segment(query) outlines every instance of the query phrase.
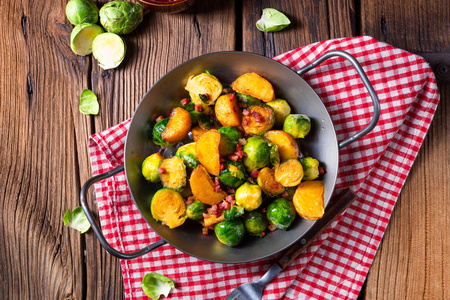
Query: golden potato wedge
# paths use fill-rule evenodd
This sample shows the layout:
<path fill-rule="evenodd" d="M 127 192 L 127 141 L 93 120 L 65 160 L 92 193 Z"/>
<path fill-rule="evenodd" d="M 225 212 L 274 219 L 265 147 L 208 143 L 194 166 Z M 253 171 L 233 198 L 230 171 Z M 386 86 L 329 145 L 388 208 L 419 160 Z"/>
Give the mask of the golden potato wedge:
<path fill-rule="evenodd" d="M 170 143 L 177 143 L 183 140 L 187 136 L 191 129 L 192 124 L 191 119 L 189 112 L 184 109 L 180 107 L 176 107 L 172 112 L 166 127 L 161 135 L 162 139 Z"/>
<path fill-rule="evenodd" d="M 300 184 L 297 188 L 294 195 L 293 202 L 295 208 L 298 214 L 303 218 L 311 220 L 315 220 L 319 219 L 323 216 L 324 212 L 324 183 L 321 181 L 305 181 Z"/>
<path fill-rule="evenodd" d="M 258 74 L 254 73 L 246 73 L 237 78 L 231 85 L 232 89 L 239 93 L 240 93 L 254 97 L 264 101 L 265 102 L 269 102 L 275 100 L 275 93 L 273 87 L 270 82 Z"/>
<path fill-rule="evenodd" d="M 275 180 L 285 187 L 291 187 L 296 186 L 300 183 L 302 179 L 304 174 L 302 164 L 296 159 L 288 159 L 280 164 L 275 170 Z"/>
<path fill-rule="evenodd" d="M 196 199 L 205 204 L 210 205 L 214 205 L 218 204 L 226 198 L 227 194 L 223 191 L 215 192 L 215 185 L 205 167 L 199 164 L 193 171 L 190 178 L 190 186 L 193 194 Z"/>
<path fill-rule="evenodd" d="M 174 155 L 173 157 L 163 160 L 158 168 L 164 172 L 159 173 L 159 177 L 164 187 L 172 189 L 177 191 L 181 191 L 185 187 L 186 183 L 186 167 L 182 159 Z"/>
<path fill-rule="evenodd" d="M 246 134 L 255 135 L 259 135 L 269 130 L 274 126 L 275 122 L 275 115 L 274 110 L 270 107 L 264 104 L 265 105 L 252 105 L 247 109 L 249 113 L 248 115 L 243 117 L 242 126 Z"/>
<path fill-rule="evenodd" d="M 241 125 L 242 119 L 242 113 L 238 104 L 238 102 L 234 94 L 227 94 L 219 97 L 216 102 L 215 107 L 215 113 L 218 120 L 223 126 L 232 126 L 237 127 Z"/>
<path fill-rule="evenodd" d="M 220 134 L 217 129 L 212 129 L 200 136 L 200 137 L 196 142 L 195 151 L 197 157 L 199 161 L 206 169 L 211 175 L 218 176 L 220 172 L 220 156 L 219 152 L 220 138 Z"/>
<path fill-rule="evenodd" d="M 270 130 L 265 133 L 264 136 L 265 139 L 270 142 L 277 145 L 280 156 L 281 161 L 285 161 L 285 160 L 294 158 L 298 158 L 299 152 L 298 144 L 293 137 L 289 134 L 281 130 Z"/>
<path fill-rule="evenodd" d="M 202 135 L 208 131 L 207 129 L 204 129 L 199 126 L 194 126 L 191 131 L 194 142 L 197 142 L 201 135 Z M 212 128 L 213 129 L 217 129 L 217 126 L 214 125 Z"/>
<path fill-rule="evenodd" d="M 171 189 L 164 188 L 157 191 L 154 195 L 151 202 L 151 211 L 153 218 L 159 221 L 164 222 L 162 223 L 172 229 L 179 226 L 183 224 L 187 218 L 186 213 L 186 207 L 182 197 L 179 193 Z"/>

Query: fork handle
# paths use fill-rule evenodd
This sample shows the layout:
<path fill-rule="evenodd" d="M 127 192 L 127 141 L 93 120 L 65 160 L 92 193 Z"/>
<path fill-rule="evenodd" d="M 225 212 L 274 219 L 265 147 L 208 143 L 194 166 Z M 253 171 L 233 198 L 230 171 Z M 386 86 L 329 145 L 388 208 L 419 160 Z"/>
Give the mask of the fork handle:
<path fill-rule="evenodd" d="M 288 250 L 278 261 L 279 266 L 284 269 L 307 247 L 340 215 L 358 198 L 356 194 L 350 190 L 346 189 L 335 199 L 331 205 L 324 214 L 322 218 L 316 221 L 312 228 L 305 234 L 303 235 L 301 239 Z"/>

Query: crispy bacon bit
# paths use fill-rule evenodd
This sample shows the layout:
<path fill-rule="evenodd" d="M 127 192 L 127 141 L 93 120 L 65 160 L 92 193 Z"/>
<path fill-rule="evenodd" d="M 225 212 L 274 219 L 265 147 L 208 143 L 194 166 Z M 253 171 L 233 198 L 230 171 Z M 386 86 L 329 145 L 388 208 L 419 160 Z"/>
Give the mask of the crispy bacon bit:
<path fill-rule="evenodd" d="M 223 201 L 219 204 L 219 208 L 222 210 L 226 210 L 231 208 L 231 204 L 227 201 Z"/>
<path fill-rule="evenodd" d="M 186 105 L 191 101 L 187 98 L 182 99 L 180 102 L 182 105 Z"/>
<path fill-rule="evenodd" d="M 227 202 L 232 204 L 232 202 L 235 202 L 235 197 L 232 193 L 232 195 L 227 195 L 225 199 L 226 202 L 227 200 Z"/>
<path fill-rule="evenodd" d="M 250 183 L 255 184 L 254 180 L 252 179 L 254 178 L 248 177 L 248 179 L 247 179 Z"/>
<path fill-rule="evenodd" d="M 220 183 L 220 182 L 218 177 L 215 177 L 214 180 L 216 186 L 221 184 Z"/>
<path fill-rule="evenodd" d="M 234 194 L 235 193 L 235 189 L 231 188 L 232 187 L 227 187 L 226 190 L 227 193 L 230 194 Z M 234 199 L 234 195 L 230 195 L 233 196 Z"/>
<path fill-rule="evenodd" d="M 268 212 L 267 211 L 267 209 L 268 208 L 265 207 L 261 208 L 261 212 L 264 213 Z"/>
<path fill-rule="evenodd" d="M 244 126 L 247 126 L 249 122 L 249 119 L 248 118 L 244 118 L 242 122 L 243 127 Z"/>
<path fill-rule="evenodd" d="M 248 106 L 244 103 L 239 102 L 238 105 L 238 106 L 242 108 L 246 108 Z"/>
<path fill-rule="evenodd" d="M 249 116 L 250 114 L 250 112 L 246 109 L 244 109 L 242 113 L 243 113 L 244 116 Z"/>
<path fill-rule="evenodd" d="M 225 169 L 225 165 L 224 164 L 220 164 L 220 170 L 224 170 Z"/>
<path fill-rule="evenodd" d="M 199 104 L 197 105 L 195 105 L 195 110 L 200 112 L 202 109 L 201 105 Z"/>
<path fill-rule="evenodd" d="M 204 227 L 202 229 L 202 234 L 204 235 L 208 235 L 208 228 Z"/>
<path fill-rule="evenodd" d="M 260 233 L 261 237 L 264 237 L 265 236 L 265 232 L 264 231 Z"/>
<path fill-rule="evenodd" d="M 215 186 L 214 191 L 217 193 L 219 193 L 221 190 L 220 186 Z"/>
<path fill-rule="evenodd" d="M 263 118 L 259 115 L 258 115 L 254 117 L 256 122 L 261 123 L 259 122 L 263 122 Z"/>
<path fill-rule="evenodd" d="M 157 117 L 155 121 L 158 122 L 164 119 L 165 118 L 161 115 L 158 117 Z"/>
<path fill-rule="evenodd" d="M 185 204 L 188 205 L 192 204 L 194 201 L 193 197 L 191 196 L 190 196 L 185 200 Z"/>
<path fill-rule="evenodd" d="M 236 150 L 239 151 L 241 151 L 243 148 L 241 144 L 237 144 L 236 146 Z"/>
<path fill-rule="evenodd" d="M 228 159 L 232 160 L 233 161 L 238 161 L 239 159 L 239 157 L 237 155 L 233 154 L 232 155 L 228 155 Z"/>
<path fill-rule="evenodd" d="M 209 215 L 205 213 L 203 213 L 203 217 L 204 219 L 209 217 Z"/>
<path fill-rule="evenodd" d="M 277 230 L 276 226 L 272 225 L 274 224 L 269 224 L 267 228 L 271 231 L 273 231 Z"/>
<path fill-rule="evenodd" d="M 161 167 L 161 168 L 158 169 L 158 173 L 161 174 L 165 173 L 165 169 Z"/>
<path fill-rule="evenodd" d="M 213 205 L 210 209 L 210 214 L 216 214 L 218 210 L 218 206 L 217 205 Z"/>
<path fill-rule="evenodd" d="M 250 175 L 251 177 L 256 179 L 258 177 L 259 173 L 259 171 L 255 169 L 255 170 L 252 171 Z"/>
<path fill-rule="evenodd" d="M 229 98 L 230 102 L 234 102 L 235 100 L 235 95 L 234 94 L 230 94 Z"/>
<path fill-rule="evenodd" d="M 323 167 L 319 167 L 318 170 L 319 170 L 319 174 L 321 174 L 321 175 L 326 173 L 325 169 Z"/>
<path fill-rule="evenodd" d="M 288 197 L 289 195 L 290 194 L 286 191 L 284 191 L 281 196 L 284 197 Z"/>
<path fill-rule="evenodd" d="M 236 112 L 238 111 L 236 110 L 238 110 L 236 106 L 233 106 L 233 111 Z"/>
<path fill-rule="evenodd" d="M 247 140 L 243 138 L 242 138 L 238 140 L 239 144 L 242 145 L 246 145 L 247 144 Z"/>
<path fill-rule="evenodd" d="M 226 160 L 224 158 L 220 157 L 220 162 L 225 162 Z"/>

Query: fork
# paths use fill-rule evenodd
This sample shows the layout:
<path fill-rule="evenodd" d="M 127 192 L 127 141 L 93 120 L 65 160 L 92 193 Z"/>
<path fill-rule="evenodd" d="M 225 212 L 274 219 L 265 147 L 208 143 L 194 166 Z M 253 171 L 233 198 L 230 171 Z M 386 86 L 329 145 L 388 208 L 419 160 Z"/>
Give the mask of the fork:
<path fill-rule="evenodd" d="M 355 193 L 348 189 L 341 192 L 331 204 L 321 219 L 317 220 L 308 232 L 295 244 L 275 263 L 270 268 L 258 281 L 244 284 L 239 286 L 228 295 L 225 300 L 258 300 L 262 298 L 262 294 L 266 284 L 285 268 L 307 247 L 340 215 L 358 198 Z"/>

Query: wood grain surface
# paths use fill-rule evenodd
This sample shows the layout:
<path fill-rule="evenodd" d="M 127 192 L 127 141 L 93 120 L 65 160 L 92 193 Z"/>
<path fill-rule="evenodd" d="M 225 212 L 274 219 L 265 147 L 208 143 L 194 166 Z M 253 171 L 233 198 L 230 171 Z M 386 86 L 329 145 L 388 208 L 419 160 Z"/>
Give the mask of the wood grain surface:
<path fill-rule="evenodd" d="M 199 1 L 191 9 L 178 14 L 148 13 L 136 32 L 125 37 L 128 49 L 125 61 L 118 69 L 102 71 L 91 57 L 76 56 L 69 47 L 72 26 L 67 20 L 64 13 L 67 0 L 1 0 L 0 5 L 0 156 L 0 299 L 123 299 L 123 287 L 120 262 L 102 249 L 92 232 L 82 235 L 64 226 L 61 218 L 67 210 L 79 206 L 80 187 L 91 175 L 87 144 L 89 135 L 103 130 L 131 117 L 140 100 L 149 88 L 165 73 L 182 62 L 205 53 L 224 50 L 243 50 L 262 54 L 270 57 L 304 45 L 326 39 L 365 34 L 425 57 L 433 67 L 440 82 L 441 101 L 431 127 L 401 194 L 384 237 L 359 298 L 364 299 L 450 299 L 450 206 L 450 122 L 448 118 L 450 103 L 450 3 L 446 0 L 419 0 L 403 1 L 381 0 L 333 0 L 321 1 L 311 0 Z M 273 7 L 286 13 L 293 23 L 279 33 L 261 33 L 254 25 L 265 7 Z M 92 89 L 98 96 L 101 108 L 98 116 L 84 116 L 78 109 L 79 94 L 86 88 Z"/>

